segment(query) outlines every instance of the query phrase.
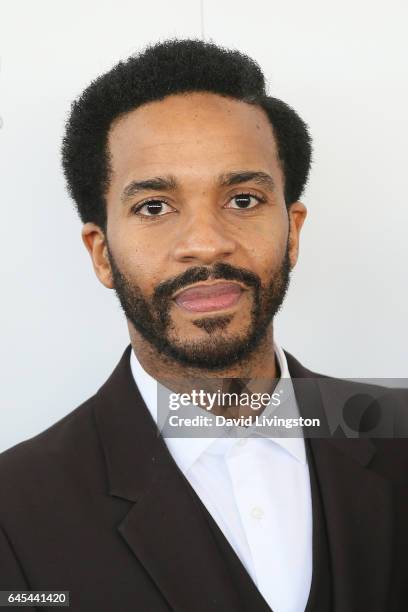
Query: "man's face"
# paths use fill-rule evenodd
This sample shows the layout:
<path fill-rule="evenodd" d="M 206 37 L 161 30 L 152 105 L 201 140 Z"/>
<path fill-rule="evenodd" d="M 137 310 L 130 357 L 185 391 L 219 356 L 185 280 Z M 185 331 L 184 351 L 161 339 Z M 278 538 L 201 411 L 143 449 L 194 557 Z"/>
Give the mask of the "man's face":
<path fill-rule="evenodd" d="M 284 198 L 284 178 L 272 129 L 265 113 L 258 107 L 209 93 L 192 93 L 172 96 L 143 106 L 125 115 L 113 124 L 109 136 L 112 175 L 106 198 L 107 206 L 106 248 L 101 252 L 93 245 L 93 260 L 99 277 L 106 286 L 114 287 L 127 317 L 136 330 L 159 351 L 184 364 L 209 369 L 225 368 L 249 356 L 263 338 L 285 295 L 291 270 L 297 258 L 297 236 L 305 214 L 300 203 L 293 204 L 288 215 Z"/>

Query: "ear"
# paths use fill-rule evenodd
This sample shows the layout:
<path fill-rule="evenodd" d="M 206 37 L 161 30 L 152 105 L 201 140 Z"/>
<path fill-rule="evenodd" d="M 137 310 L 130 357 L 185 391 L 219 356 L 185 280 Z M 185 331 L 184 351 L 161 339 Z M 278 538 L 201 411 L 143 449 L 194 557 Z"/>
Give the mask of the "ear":
<path fill-rule="evenodd" d="M 288 212 L 290 225 L 289 244 L 289 256 L 291 269 L 295 267 L 298 257 L 299 249 L 300 233 L 307 214 L 307 210 L 303 203 L 298 201 L 292 203 L 289 207 Z"/>
<path fill-rule="evenodd" d="M 101 283 L 106 287 L 112 289 L 113 287 L 113 283 L 111 270 L 106 243 L 105 235 L 102 229 L 96 224 L 88 222 L 82 227 L 82 239 L 91 257 L 94 269 L 97 276 Z"/>

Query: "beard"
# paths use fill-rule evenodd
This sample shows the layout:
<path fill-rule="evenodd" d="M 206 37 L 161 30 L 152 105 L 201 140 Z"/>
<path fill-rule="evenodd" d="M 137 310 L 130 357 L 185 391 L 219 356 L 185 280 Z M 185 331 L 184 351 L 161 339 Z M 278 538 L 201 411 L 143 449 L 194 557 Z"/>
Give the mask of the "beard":
<path fill-rule="evenodd" d="M 120 270 L 107 244 L 114 288 L 125 316 L 146 341 L 159 353 L 167 356 L 182 365 L 207 370 L 221 370 L 248 359 L 264 338 L 269 326 L 282 304 L 288 288 L 291 269 L 289 257 L 289 238 L 284 255 L 279 267 L 271 276 L 266 286 L 262 285 L 259 276 L 248 270 L 219 262 L 210 267 L 192 267 L 180 275 L 159 283 L 154 289 L 151 297 L 146 297 L 139 286 L 130 277 Z M 178 338 L 170 312 L 174 305 L 172 297 L 175 292 L 193 283 L 216 279 L 241 281 L 252 293 L 252 304 L 249 324 L 245 330 L 231 337 L 226 330 L 234 315 L 213 315 L 195 319 L 190 322 L 205 332 L 205 336 L 200 339 L 191 340 Z"/>

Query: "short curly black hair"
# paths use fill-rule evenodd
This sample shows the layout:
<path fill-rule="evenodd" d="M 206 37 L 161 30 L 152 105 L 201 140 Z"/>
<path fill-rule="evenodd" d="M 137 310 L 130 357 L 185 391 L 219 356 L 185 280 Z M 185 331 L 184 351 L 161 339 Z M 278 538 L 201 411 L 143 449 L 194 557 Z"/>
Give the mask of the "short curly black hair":
<path fill-rule="evenodd" d="M 172 94 L 201 91 L 211 92 L 256 105 L 264 109 L 272 125 L 285 178 L 285 200 L 287 206 L 300 198 L 307 181 L 311 163 L 312 146 L 308 126 L 290 106 L 280 100 L 267 95 L 264 76 L 258 64 L 252 59 L 236 50 L 225 49 L 213 43 L 194 39 L 171 39 L 147 47 L 139 54 L 120 62 L 109 71 L 95 79 L 72 105 L 62 145 L 62 164 L 69 192 L 75 202 L 80 218 L 84 223 L 91 221 L 106 229 L 106 207 L 105 196 L 110 179 L 109 153 L 107 149 L 108 135 L 112 122 L 120 116 L 146 103 L 163 99 Z"/>

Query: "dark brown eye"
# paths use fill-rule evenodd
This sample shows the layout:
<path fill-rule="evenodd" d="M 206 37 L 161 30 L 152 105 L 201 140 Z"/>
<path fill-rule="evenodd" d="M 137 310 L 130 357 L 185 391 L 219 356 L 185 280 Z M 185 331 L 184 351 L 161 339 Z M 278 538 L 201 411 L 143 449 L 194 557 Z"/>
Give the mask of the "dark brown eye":
<path fill-rule="evenodd" d="M 247 194 L 243 193 L 245 194 L 240 194 L 233 197 L 230 201 L 237 206 L 231 206 L 231 208 L 246 209 L 253 208 L 259 204 L 262 201 L 261 198 L 248 193 Z"/>
<path fill-rule="evenodd" d="M 139 206 L 134 210 L 135 214 L 139 214 L 141 216 L 161 216 L 168 212 L 165 207 L 171 208 L 167 203 L 161 200 L 151 200 L 144 203 Z"/>

